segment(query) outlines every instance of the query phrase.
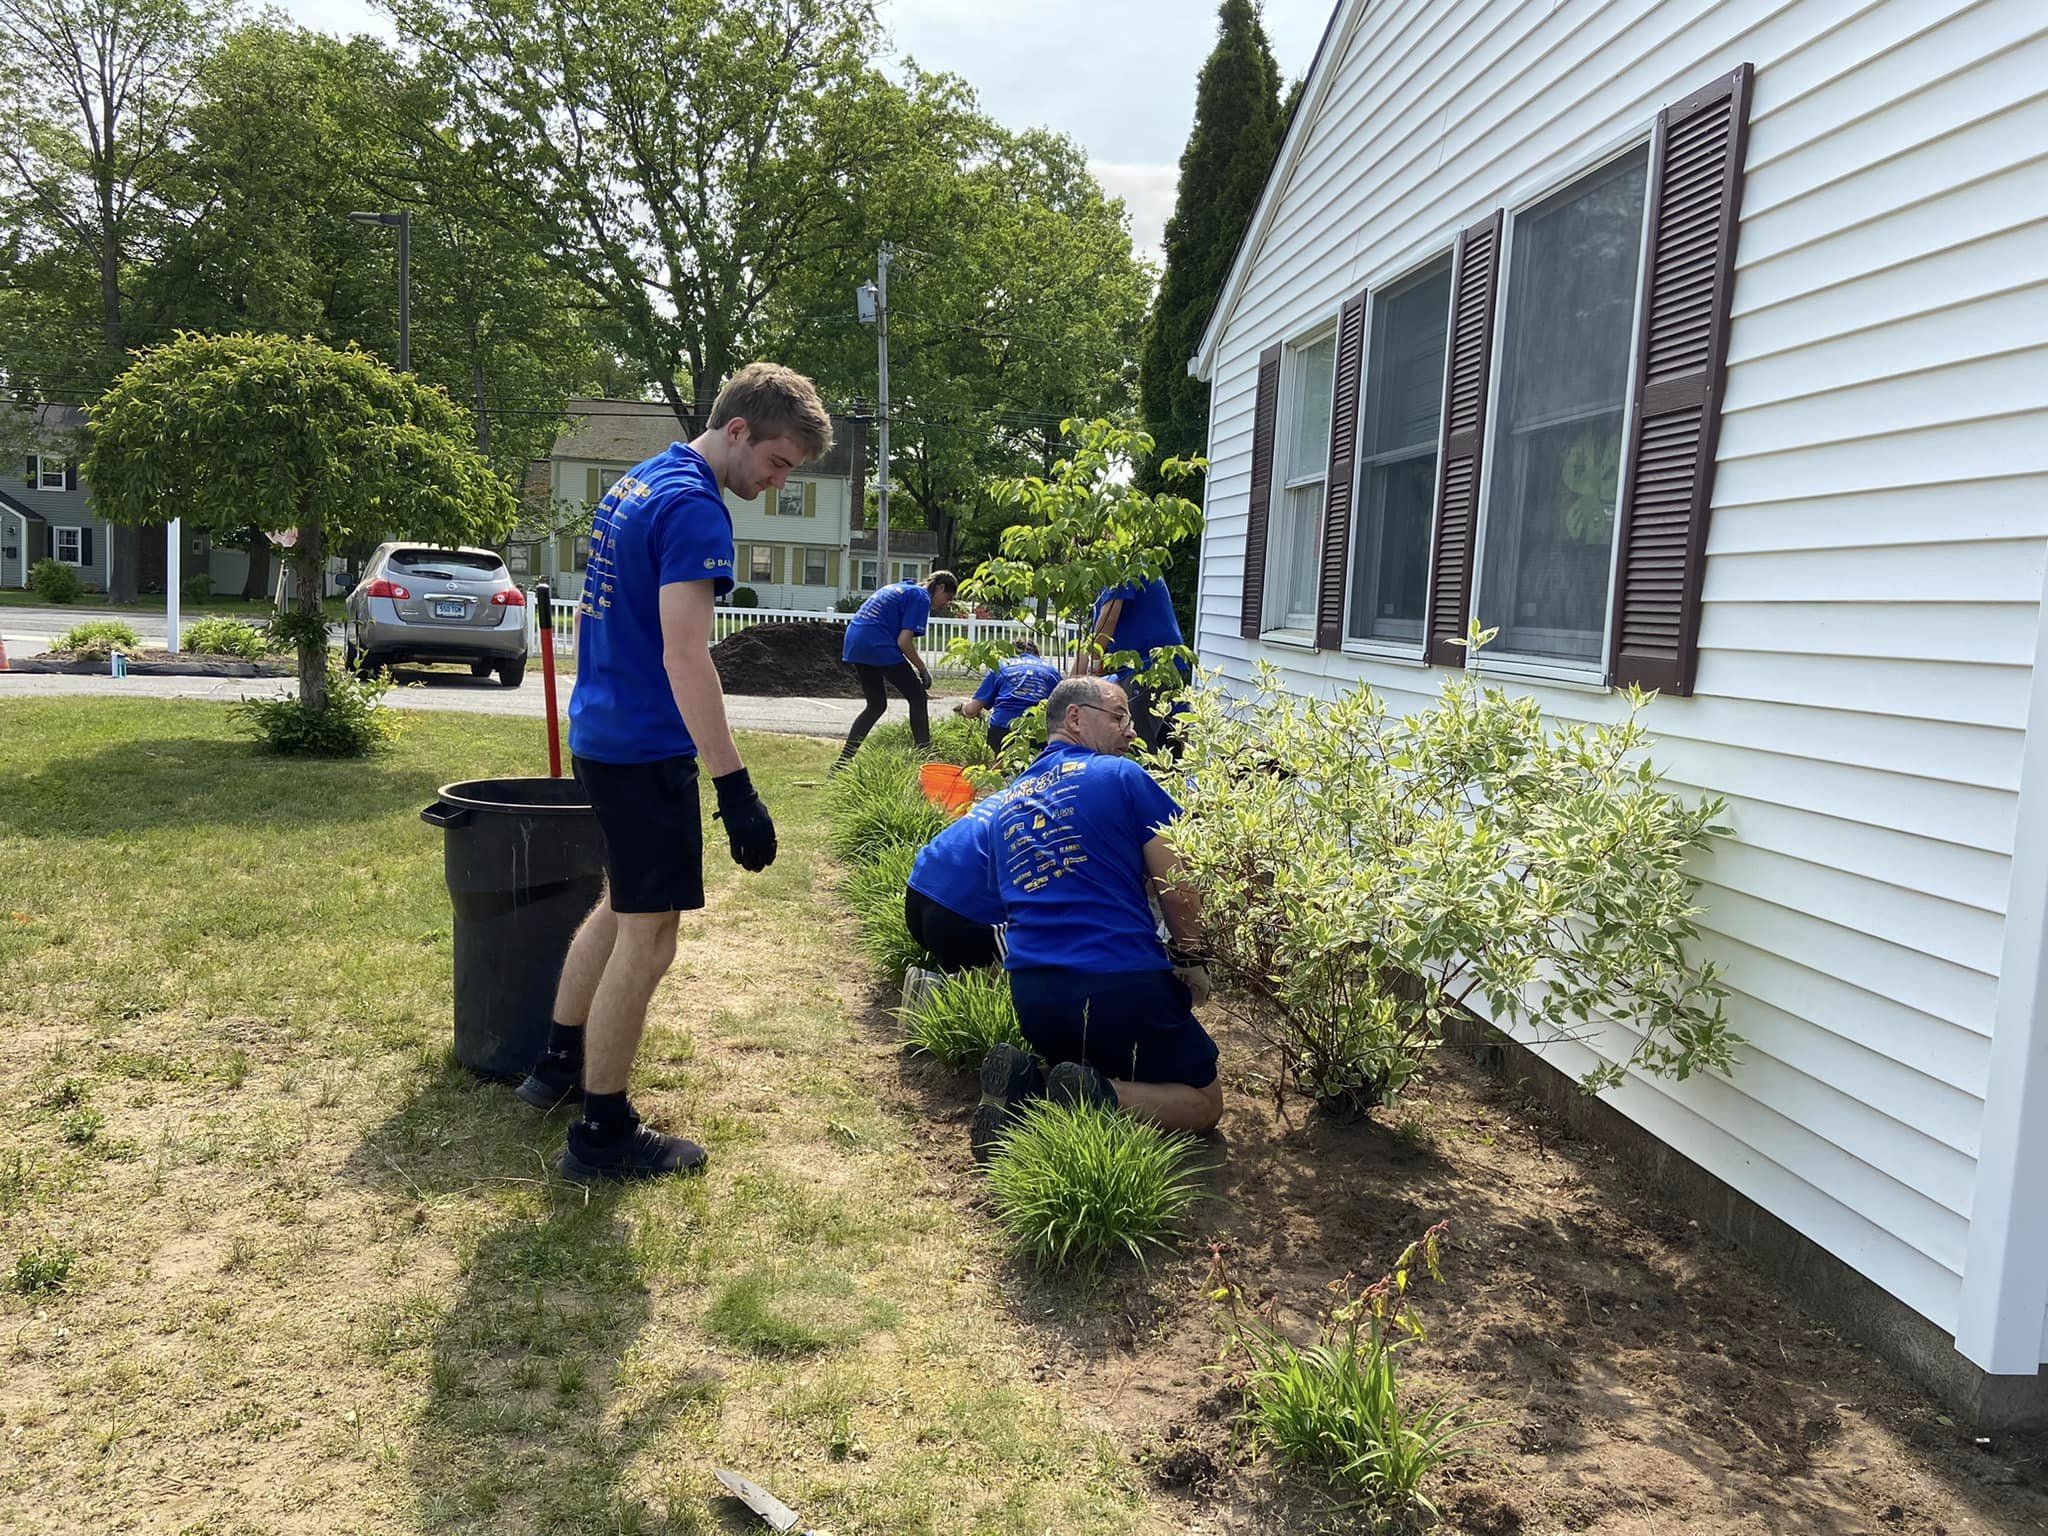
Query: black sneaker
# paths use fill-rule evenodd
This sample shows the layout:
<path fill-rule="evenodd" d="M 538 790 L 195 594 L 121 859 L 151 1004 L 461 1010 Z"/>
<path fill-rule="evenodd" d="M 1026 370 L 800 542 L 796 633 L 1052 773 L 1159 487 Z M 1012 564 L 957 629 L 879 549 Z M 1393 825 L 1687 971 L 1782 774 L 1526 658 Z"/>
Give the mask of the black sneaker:
<path fill-rule="evenodd" d="M 975 1162 L 986 1163 L 993 1155 L 1003 1134 L 1009 1129 L 1022 1105 L 1043 1090 L 1038 1060 L 1028 1052 L 1003 1043 L 990 1048 L 980 1068 L 981 1101 L 974 1112 L 970 1129 L 970 1146 Z"/>
<path fill-rule="evenodd" d="M 580 1119 L 571 1126 L 559 1169 L 565 1178 L 581 1182 L 634 1180 L 701 1172 L 709 1159 L 705 1149 L 688 1140 L 655 1131 L 635 1118 L 627 1131 L 600 1138 L 591 1122 Z"/>
<path fill-rule="evenodd" d="M 515 1090 L 516 1096 L 523 1102 L 546 1113 L 580 1100 L 582 1096 L 580 1069 L 570 1064 L 567 1057 L 551 1053 L 543 1055 L 530 1072 Z"/>
<path fill-rule="evenodd" d="M 1048 1074 L 1045 1092 L 1049 1101 L 1070 1106 L 1088 1104 L 1114 1110 L 1119 1102 L 1111 1082 L 1099 1071 L 1083 1062 L 1070 1062 L 1057 1063 Z"/>

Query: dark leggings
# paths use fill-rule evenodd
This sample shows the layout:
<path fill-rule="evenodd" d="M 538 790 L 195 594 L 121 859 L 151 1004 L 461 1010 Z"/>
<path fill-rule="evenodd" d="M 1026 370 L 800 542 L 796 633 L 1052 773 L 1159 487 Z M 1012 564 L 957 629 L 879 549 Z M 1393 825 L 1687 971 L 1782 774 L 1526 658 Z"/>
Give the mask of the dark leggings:
<path fill-rule="evenodd" d="M 841 756 L 845 758 L 854 755 L 869 732 L 886 711 L 887 703 L 885 685 L 893 685 L 907 702 L 913 743 L 922 750 L 930 746 L 930 735 L 926 691 L 907 661 L 886 667 L 856 662 L 849 663 L 859 680 L 865 700 L 864 708 L 851 725 Z"/>
<path fill-rule="evenodd" d="M 913 888 L 906 887 L 905 923 L 912 940 L 920 946 L 938 971 L 950 973 L 991 965 L 1001 957 L 993 926 L 979 924 Z"/>

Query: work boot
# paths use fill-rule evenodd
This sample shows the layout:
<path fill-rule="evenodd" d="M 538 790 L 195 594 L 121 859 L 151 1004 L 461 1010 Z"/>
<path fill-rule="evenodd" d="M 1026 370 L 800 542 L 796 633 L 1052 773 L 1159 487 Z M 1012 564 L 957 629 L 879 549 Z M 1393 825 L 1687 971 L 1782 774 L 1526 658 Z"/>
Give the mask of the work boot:
<path fill-rule="evenodd" d="M 543 1055 L 515 1090 L 516 1096 L 523 1102 L 546 1114 L 582 1098 L 581 1071 L 565 1054 L 551 1052 Z"/>
<path fill-rule="evenodd" d="M 1056 1064 L 1047 1076 L 1045 1094 L 1050 1102 L 1071 1106 L 1086 1104 L 1112 1110 L 1118 1107 L 1119 1101 L 1112 1085 L 1105 1075 L 1086 1063 L 1071 1061 Z"/>
<path fill-rule="evenodd" d="M 633 1115 L 624 1127 L 606 1133 L 585 1118 L 571 1125 L 559 1169 L 564 1177 L 579 1182 L 635 1180 L 702 1172 L 709 1157 L 705 1149 L 686 1139 L 657 1132 Z"/>
<path fill-rule="evenodd" d="M 1023 1105 L 1042 1091 L 1040 1068 L 1036 1058 L 1027 1051 L 1004 1043 L 990 1048 L 980 1068 L 981 1101 L 974 1112 L 970 1129 L 970 1146 L 975 1162 L 985 1164 L 994 1154 Z"/>

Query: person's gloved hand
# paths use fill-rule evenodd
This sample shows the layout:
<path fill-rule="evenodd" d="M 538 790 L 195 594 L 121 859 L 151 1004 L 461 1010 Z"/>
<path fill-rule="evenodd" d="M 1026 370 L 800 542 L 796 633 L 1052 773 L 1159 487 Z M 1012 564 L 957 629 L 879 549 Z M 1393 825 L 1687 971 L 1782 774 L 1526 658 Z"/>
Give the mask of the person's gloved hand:
<path fill-rule="evenodd" d="M 932 678 L 928 668 L 921 666 L 914 669 L 914 673 L 921 687 L 928 694 L 932 688 Z"/>
<path fill-rule="evenodd" d="M 718 807 L 716 816 L 724 821 L 733 860 L 744 869 L 758 873 L 773 863 L 777 850 L 775 829 L 767 809 L 752 786 L 748 770 L 741 768 L 712 780 Z"/>
<path fill-rule="evenodd" d="M 1213 993 L 1213 983 L 1209 969 L 1207 957 L 1170 946 L 1169 955 L 1174 975 L 1188 988 L 1193 1006 L 1199 1006 L 1209 1001 Z"/>

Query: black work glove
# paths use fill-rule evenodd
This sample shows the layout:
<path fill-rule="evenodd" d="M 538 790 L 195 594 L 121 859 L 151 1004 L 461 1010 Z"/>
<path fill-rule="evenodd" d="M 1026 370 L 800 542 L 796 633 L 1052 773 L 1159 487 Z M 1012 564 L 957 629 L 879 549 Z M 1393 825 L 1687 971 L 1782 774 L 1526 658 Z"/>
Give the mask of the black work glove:
<path fill-rule="evenodd" d="M 914 674 L 922 689 L 929 695 L 932 688 L 932 678 L 928 669 L 920 666 L 914 669 Z"/>
<path fill-rule="evenodd" d="M 753 787 L 747 770 L 742 768 L 712 780 L 718 807 L 716 817 L 724 821 L 733 860 L 746 870 L 759 873 L 773 863 L 777 850 L 775 829 L 769 813 Z"/>

